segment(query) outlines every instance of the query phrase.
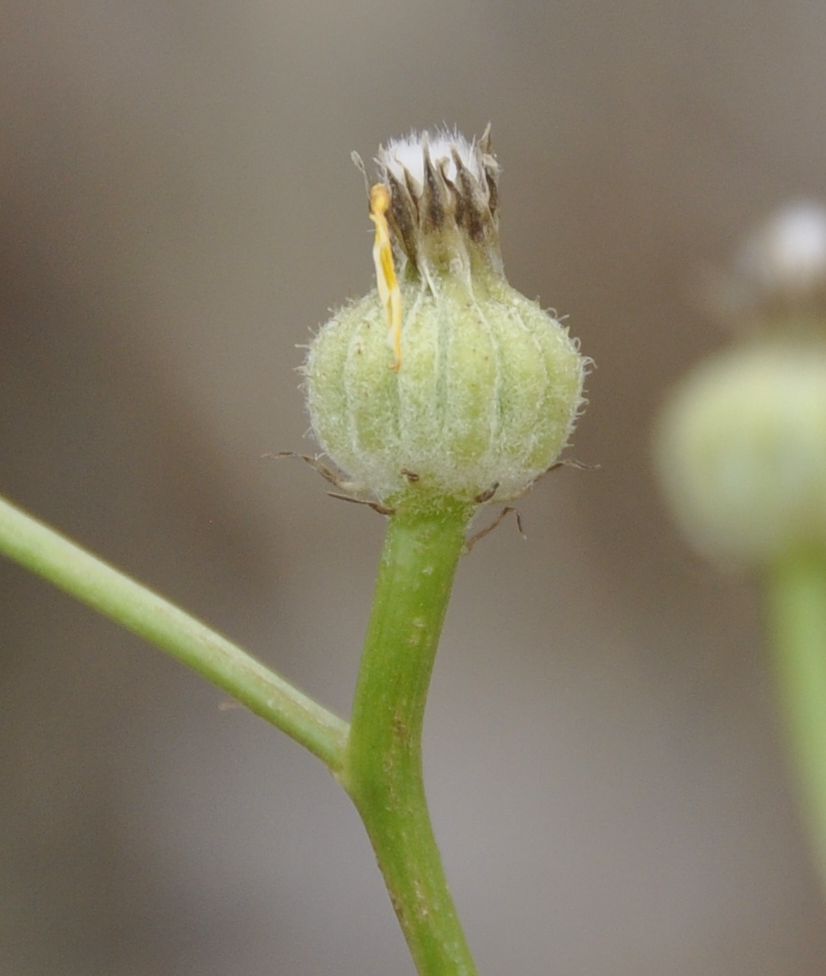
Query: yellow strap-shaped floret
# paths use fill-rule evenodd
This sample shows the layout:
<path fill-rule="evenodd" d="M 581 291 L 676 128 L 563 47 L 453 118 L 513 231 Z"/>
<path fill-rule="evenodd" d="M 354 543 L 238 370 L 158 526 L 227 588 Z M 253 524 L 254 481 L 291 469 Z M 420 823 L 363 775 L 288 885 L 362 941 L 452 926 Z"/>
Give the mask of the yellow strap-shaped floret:
<path fill-rule="evenodd" d="M 370 218 L 375 226 L 375 237 L 373 253 L 379 296 L 384 308 L 389 331 L 389 336 L 394 354 L 393 370 L 398 371 L 401 366 L 402 305 L 401 296 L 395 269 L 388 223 L 386 215 L 390 207 L 391 198 L 389 188 L 384 184 L 378 183 L 372 186 L 370 193 Z"/>

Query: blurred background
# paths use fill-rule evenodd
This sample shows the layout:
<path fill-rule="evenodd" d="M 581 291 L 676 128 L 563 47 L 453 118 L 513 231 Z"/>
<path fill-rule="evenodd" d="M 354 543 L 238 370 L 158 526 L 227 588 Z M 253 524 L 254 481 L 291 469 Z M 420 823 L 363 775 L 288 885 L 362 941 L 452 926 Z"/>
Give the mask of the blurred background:
<path fill-rule="evenodd" d="M 475 134 L 491 119 L 502 169 L 502 240 L 511 283 L 562 313 L 597 364 L 572 456 L 600 469 L 557 471 L 520 504 L 527 542 L 506 523 L 463 561 L 436 671 L 428 717 L 426 765 L 434 818 L 455 895 L 483 973 L 534 976 L 814 976 L 825 971 L 824 909 L 797 816 L 753 583 L 719 577 L 688 553 L 661 508 L 649 469 L 650 424 L 667 388 L 693 363 L 727 341 L 696 284 L 704 268 L 723 266 L 745 231 L 789 197 L 825 195 L 826 5 L 803 2 L 499 2 L 341 2 L 10 0 L 0 36 L 0 491 L 222 630 L 343 715 L 349 708 L 384 523 L 375 513 L 326 498 L 322 481 L 301 465 L 260 459 L 265 450 L 313 451 L 296 372 L 309 336 L 334 306 L 372 286 L 371 235 L 361 177 L 348 159 L 353 148 L 368 158 L 384 138 L 443 121 Z M 320 763 L 180 666 L 5 562 L 0 575 L 0 973 L 125 976 L 413 973 L 358 818 Z"/>

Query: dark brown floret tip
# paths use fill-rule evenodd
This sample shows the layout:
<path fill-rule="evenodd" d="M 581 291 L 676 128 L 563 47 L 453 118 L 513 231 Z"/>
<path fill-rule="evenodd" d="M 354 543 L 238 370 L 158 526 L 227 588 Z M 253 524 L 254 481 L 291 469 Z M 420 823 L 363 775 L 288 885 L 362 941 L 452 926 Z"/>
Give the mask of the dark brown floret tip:
<path fill-rule="evenodd" d="M 443 247 L 451 248 L 451 240 L 457 230 L 469 250 L 483 252 L 491 265 L 498 266 L 498 163 L 492 149 L 490 124 L 481 137 L 470 142 L 456 132 L 423 133 L 392 141 L 380 149 L 376 160 L 380 179 L 389 189 L 391 197 L 389 224 L 396 243 L 410 262 L 417 268 L 426 251 L 425 263 L 432 259 L 434 251 L 433 238 L 439 238 Z"/>

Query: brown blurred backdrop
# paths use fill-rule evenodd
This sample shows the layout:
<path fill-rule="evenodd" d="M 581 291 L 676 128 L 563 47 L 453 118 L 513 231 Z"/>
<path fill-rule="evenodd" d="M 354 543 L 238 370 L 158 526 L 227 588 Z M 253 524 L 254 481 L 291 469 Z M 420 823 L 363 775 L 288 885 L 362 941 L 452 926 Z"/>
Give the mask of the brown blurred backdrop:
<path fill-rule="evenodd" d="M 0 34 L 0 491 L 197 613 L 343 714 L 349 707 L 383 523 L 374 513 L 329 500 L 309 469 L 259 460 L 268 449 L 312 450 L 295 370 L 309 334 L 331 307 L 371 286 L 370 229 L 352 148 L 368 157 L 384 137 L 444 121 L 476 134 L 490 118 L 501 163 L 505 262 L 513 285 L 564 313 L 597 365 L 573 455 L 600 470 L 555 473 L 521 504 L 528 542 L 506 525 L 464 560 L 434 681 L 427 731 L 427 772 L 438 836 L 482 973 L 534 976 L 815 976 L 825 971 L 824 910 L 798 824 L 752 585 L 720 579 L 685 552 L 658 504 L 647 460 L 650 420 L 669 383 L 725 338 L 701 308 L 697 272 L 724 261 L 752 222 L 792 196 L 826 197 L 826 5 L 801 0 L 664 2 L 374 2 L 9 0 Z M 16 568 L 0 566 L 0 973 L 16 976 L 224 976 L 412 973 L 359 821 L 319 763 L 182 668 Z"/>

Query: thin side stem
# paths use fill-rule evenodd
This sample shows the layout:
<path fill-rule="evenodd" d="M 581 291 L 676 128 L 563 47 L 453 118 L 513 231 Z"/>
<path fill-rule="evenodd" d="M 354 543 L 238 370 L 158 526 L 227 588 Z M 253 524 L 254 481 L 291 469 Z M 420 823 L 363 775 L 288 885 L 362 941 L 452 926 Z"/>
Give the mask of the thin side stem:
<path fill-rule="evenodd" d="M 154 593 L 0 498 L 0 552 L 174 657 L 203 676 L 308 749 L 337 774 L 342 764 L 349 725 L 275 674 L 236 645 Z"/>
<path fill-rule="evenodd" d="M 390 519 L 355 697 L 343 782 L 363 819 L 397 915 L 419 973 L 423 976 L 474 976 L 477 972 L 449 891 L 429 817 L 423 783 L 421 735 L 430 676 L 470 513 L 466 507 L 454 506 L 435 514 L 397 514 Z"/>
<path fill-rule="evenodd" d="M 802 791 L 805 817 L 813 844 L 823 886 L 826 891 L 826 551 L 809 551 L 786 559 L 773 570 L 768 583 L 768 601 L 776 651 L 776 667 L 784 713 Z"/>

